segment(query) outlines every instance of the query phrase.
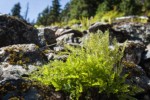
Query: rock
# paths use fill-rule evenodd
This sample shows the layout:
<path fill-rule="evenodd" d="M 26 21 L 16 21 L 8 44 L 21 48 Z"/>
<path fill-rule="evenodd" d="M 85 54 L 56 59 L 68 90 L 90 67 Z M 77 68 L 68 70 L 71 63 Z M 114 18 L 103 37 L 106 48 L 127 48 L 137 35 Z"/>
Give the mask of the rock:
<path fill-rule="evenodd" d="M 60 36 L 61 35 L 64 30 L 65 32 L 65 29 L 63 28 L 59 28 L 61 29 L 58 29 L 55 33 L 56 36 Z"/>
<path fill-rule="evenodd" d="M 128 20 L 128 18 L 126 19 L 120 19 L 122 20 L 118 22 L 114 22 L 112 25 L 112 28 L 110 29 L 111 37 L 116 37 L 119 43 L 120 42 L 124 42 L 126 40 L 134 40 L 132 41 L 136 40 L 141 41 L 145 43 L 149 43 L 150 41 L 150 23 L 143 23 L 141 22 L 127 21 L 132 19 L 132 18 L 130 19 L 130 16 Z"/>
<path fill-rule="evenodd" d="M 136 65 L 138 66 L 132 67 L 129 68 L 129 67 L 124 68 L 123 71 L 124 73 L 128 74 L 128 76 L 126 82 L 132 85 L 133 85 L 133 84 L 138 86 L 143 89 L 144 89 L 144 91 L 150 90 L 150 78 L 148 77 L 147 76 L 145 72 L 142 68 L 143 67 Z"/>
<path fill-rule="evenodd" d="M 145 59 L 147 60 L 142 61 L 140 65 L 142 66 L 146 73 L 149 78 L 150 76 L 150 59 Z"/>
<path fill-rule="evenodd" d="M 65 97 L 66 97 L 63 92 L 55 92 L 54 88 L 46 86 L 44 86 L 37 82 L 32 82 L 29 80 L 17 79 L 19 80 L 9 80 L 5 81 L 0 84 L 0 99 L 3 100 L 13 100 L 11 99 L 16 100 L 46 100 L 44 99 L 53 100 L 66 100 Z"/>
<path fill-rule="evenodd" d="M 71 34 L 66 34 L 61 36 L 57 38 L 56 39 L 56 40 L 58 44 L 64 42 L 64 43 L 71 42 L 72 42 L 72 36 L 73 38 L 74 33 L 69 33 Z M 69 41 L 70 39 L 71 41 Z"/>
<path fill-rule="evenodd" d="M 140 64 L 143 68 L 147 74 L 149 78 L 150 76 L 150 45 L 147 45 L 147 48 L 146 48 L 144 53 L 143 54 L 142 60 Z"/>
<path fill-rule="evenodd" d="M 143 52 L 144 52 L 146 47 L 142 42 L 138 41 L 129 41 L 126 43 L 126 47 L 124 53 L 123 61 L 127 62 L 128 63 L 138 65 L 141 61 Z"/>
<path fill-rule="evenodd" d="M 70 26 L 65 26 L 62 28 L 67 29 L 71 29 Z"/>
<path fill-rule="evenodd" d="M 99 30 L 102 30 L 100 31 L 104 32 L 110 29 L 111 27 L 111 25 L 107 23 L 101 22 L 97 22 L 95 23 L 88 28 L 90 29 L 88 29 L 90 33 L 95 33 Z"/>
<path fill-rule="evenodd" d="M 57 39 L 56 37 L 57 44 L 67 44 L 78 43 L 79 44 L 81 42 L 80 37 L 75 37 L 75 34 L 73 33 L 69 33 L 71 34 L 65 34 L 61 36 L 60 35 Z"/>
<path fill-rule="evenodd" d="M 59 29 L 61 28 L 57 26 L 51 26 L 49 27 L 45 27 L 52 30 L 55 32 Z"/>
<path fill-rule="evenodd" d="M 36 70 L 38 68 L 35 66 L 40 66 L 46 63 L 47 61 L 47 59 L 45 55 L 40 51 L 39 50 L 38 46 L 37 46 L 34 44 L 20 44 L 16 45 L 8 46 L 0 48 L 0 53 L 1 51 L 0 58 L 0 70 L 1 68 L 0 82 L 7 80 L 14 79 L 20 79 L 22 75 L 28 75 L 32 72 Z"/>
<path fill-rule="evenodd" d="M 48 61 L 49 60 L 53 60 L 55 55 L 54 53 L 51 53 L 47 54 Z"/>
<path fill-rule="evenodd" d="M 20 78 L 24 75 L 28 75 L 32 72 L 38 69 L 37 68 L 37 67 L 33 65 L 28 65 L 28 67 L 23 66 L 19 65 L 9 65 L 8 63 L 4 63 L 1 65 L 0 66 L 2 69 L 3 74 L 2 72 L 0 83 L 4 81 L 9 80 L 16 79 L 14 80 L 18 79 L 22 79 Z"/>
<path fill-rule="evenodd" d="M 19 44 L 17 45 L 13 45 L 0 48 L 0 83 L 0 99 L 4 100 L 10 98 L 16 97 L 20 98 L 24 98 L 26 100 L 30 100 L 37 98 L 37 99 L 41 98 L 45 99 L 47 97 L 43 97 L 43 94 L 45 90 L 41 90 L 43 89 L 42 87 L 44 86 L 41 86 L 41 89 L 37 88 L 36 89 L 33 85 L 29 88 L 28 84 L 22 80 L 22 77 L 24 77 L 28 78 L 31 73 L 36 70 L 37 70 L 37 66 L 45 65 L 44 64 L 48 62 L 47 58 L 49 57 L 49 60 L 54 60 L 55 53 L 51 53 L 51 57 L 50 56 L 46 57 L 48 55 L 43 55 L 44 52 L 50 53 L 50 52 L 54 52 L 53 51 L 49 49 L 44 49 L 46 50 L 41 52 L 39 49 L 39 47 L 34 44 Z M 3 89 L 1 88 L 3 87 L 7 87 L 8 84 L 10 88 L 8 91 L 7 88 Z M 55 97 L 52 93 L 51 96 L 47 94 L 47 95 L 50 99 L 52 97 L 50 96 Z M 11 89 L 11 87 L 16 87 L 16 89 Z M 53 92 L 49 90 L 48 94 Z M 23 87 L 23 89 L 19 88 L 22 87 Z M 9 84 L 7 83 L 8 81 L 9 83 Z M 3 94 L 1 94 L 1 93 L 5 93 Z M 19 82 L 20 84 L 17 83 Z M 19 94 L 22 93 L 21 95 Z M 56 57 L 55 59 L 57 59 Z M 30 83 L 29 85 L 31 85 Z M 63 57 L 62 58 L 63 60 Z"/>
<path fill-rule="evenodd" d="M 133 23 L 129 22 L 131 23 L 122 23 L 121 25 L 119 24 L 113 25 L 112 30 L 110 30 L 114 33 L 112 35 L 116 36 L 117 39 L 121 41 L 121 39 L 124 43 L 125 40 L 137 40 L 144 41 L 144 31 L 146 30 L 143 26 L 145 25 L 141 23 Z M 120 38 L 119 36 L 120 34 Z M 123 41 L 122 39 L 123 37 Z"/>
<path fill-rule="evenodd" d="M 55 34 L 57 38 L 56 37 L 57 45 L 72 44 L 80 44 L 81 43 L 81 39 L 80 39 L 84 34 L 81 32 L 77 30 L 69 29 L 58 29 L 56 33 Z"/>
<path fill-rule="evenodd" d="M 26 44 L 33 43 L 39 45 L 38 37 L 37 32 L 37 30 L 31 25 L 22 20 L 23 19 L 18 19 L 18 18 L 6 15 L 0 15 L 0 47 L 2 47 L 15 44 Z"/>
<path fill-rule="evenodd" d="M 2 73 L 3 75 L 2 67 L 0 67 L 0 80 L 2 80 Z"/>
<path fill-rule="evenodd" d="M 117 42 L 122 43 L 123 43 L 127 40 L 132 40 L 129 38 L 131 38 L 129 34 L 124 31 L 118 31 L 111 29 L 110 30 L 109 34 L 110 32 L 109 36 L 110 34 L 110 38 L 111 42 L 115 37 L 117 41 Z"/>
<path fill-rule="evenodd" d="M 147 75 L 147 74 L 146 70 L 144 70 L 142 65 L 141 64 L 142 60 L 141 59 L 143 58 L 143 54 L 145 50 L 146 46 L 144 45 L 145 44 L 139 41 L 128 41 L 125 48 L 124 55 L 122 59 L 122 63 L 124 67 L 123 68 L 123 73 L 129 74 L 128 75 L 128 76 L 126 80 L 127 83 L 133 85 L 135 85 L 145 90 L 142 92 L 146 94 L 142 94 L 144 95 L 142 96 L 147 95 L 147 92 L 145 92 L 150 90 L 150 79 Z"/>
<path fill-rule="evenodd" d="M 82 37 L 83 36 L 82 32 L 81 32 L 77 30 L 70 29 L 66 29 L 60 28 L 62 29 L 58 29 L 55 34 L 56 37 L 63 36 L 61 35 L 67 34 L 74 33 L 74 36 L 77 37 Z"/>
<path fill-rule="evenodd" d="M 54 51 L 58 52 L 59 51 L 64 51 L 65 50 L 63 46 L 56 46 L 55 48 L 54 46 Z"/>
<path fill-rule="evenodd" d="M 44 28 L 38 28 L 38 35 L 39 41 L 41 46 L 46 46 L 46 40 L 44 36 Z"/>
<path fill-rule="evenodd" d="M 149 59 L 150 59 L 150 45 L 149 43 L 146 47 L 145 52 L 146 50 L 146 52 L 143 57 L 144 60 Z"/>
<path fill-rule="evenodd" d="M 138 21 L 139 20 L 140 21 L 145 20 L 145 22 L 148 22 L 149 20 L 150 19 L 146 16 L 126 16 L 122 17 L 118 17 L 113 20 L 113 23 L 128 22 L 134 22 L 134 20 Z"/>
<path fill-rule="evenodd" d="M 23 95 L 25 100 L 37 100 L 41 97 L 39 92 L 37 88 L 33 87 L 32 87 Z"/>
<path fill-rule="evenodd" d="M 56 37 L 57 44 L 54 48 L 54 49 L 56 52 L 61 51 L 65 50 L 64 49 L 63 45 L 65 44 L 72 45 L 73 46 L 74 44 L 74 46 L 79 45 L 80 45 L 81 41 L 81 39 L 80 39 L 83 35 L 83 33 L 79 31 L 71 29 L 58 29 L 56 33 L 55 34 L 57 38 Z"/>
<path fill-rule="evenodd" d="M 46 46 L 48 43 L 48 45 L 51 44 L 56 43 L 55 31 L 49 27 L 45 27 L 43 28 L 38 28 L 39 31 L 38 34 L 39 39 L 41 46 Z"/>
<path fill-rule="evenodd" d="M 31 64 L 39 66 L 40 65 L 44 64 L 46 62 L 46 58 L 45 57 L 42 53 L 43 52 L 39 51 L 39 47 L 34 44 L 20 44 L 16 45 L 8 46 L 0 48 L 0 53 L 1 51 L 0 58 L 0 62 L 8 62 L 10 64 L 16 65 L 20 65 L 27 64 L 25 65 Z"/>
<path fill-rule="evenodd" d="M 81 24 L 73 24 L 71 27 L 74 29 L 81 28 L 82 27 Z"/>
<path fill-rule="evenodd" d="M 66 61 L 66 60 L 68 57 L 68 55 L 55 55 L 54 58 L 55 59 L 57 60 Z"/>

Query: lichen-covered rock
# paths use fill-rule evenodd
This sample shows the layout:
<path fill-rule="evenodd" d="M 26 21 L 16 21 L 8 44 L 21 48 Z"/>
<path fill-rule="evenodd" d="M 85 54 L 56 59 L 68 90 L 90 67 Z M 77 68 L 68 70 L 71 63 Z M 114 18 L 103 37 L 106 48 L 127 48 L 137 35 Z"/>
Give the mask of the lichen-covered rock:
<path fill-rule="evenodd" d="M 142 67 L 137 65 L 133 67 L 128 68 L 130 67 L 126 67 L 123 69 L 123 73 L 129 74 L 128 75 L 126 81 L 128 84 L 139 86 L 140 88 L 144 89 L 144 91 L 150 90 L 150 78 L 148 77 L 147 76 L 145 72 L 142 68 Z"/>
<path fill-rule="evenodd" d="M 150 44 L 148 45 L 147 46 L 144 53 L 143 52 L 142 60 L 140 64 L 143 68 L 147 74 L 149 78 L 150 76 Z"/>
<path fill-rule="evenodd" d="M 88 32 L 94 33 L 98 31 L 99 30 L 103 32 L 104 32 L 110 29 L 111 27 L 111 25 L 107 23 L 101 22 L 98 22 L 94 23 L 94 24 L 90 26 L 88 30 L 90 31 Z"/>
<path fill-rule="evenodd" d="M 76 37 L 74 33 L 68 33 L 70 34 L 65 34 L 61 36 L 60 35 L 57 39 L 56 37 L 57 44 L 70 44 L 77 43 L 77 44 L 81 43 L 81 40 L 80 39 L 81 37 Z"/>
<path fill-rule="evenodd" d="M 150 42 L 150 24 L 148 23 L 141 23 L 137 22 L 139 23 L 133 22 L 123 22 L 121 23 L 114 23 L 110 31 L 111 34 L 109 34 L 113 37 L 116 37 L 119 42 L 124 42 L 126 40 L 136 40 L 146 42 Z"/>
<path fill-rule="evenodd" d="M 50 27 L 47 27 L 43 28 L 38 28 L 38 33 L 39 41 L 41 45 L 42 46 L 46 46 L 47 44 L 51 44 L 56 43 L 55 30 Z"/>
<path fill-rule="evenodd" d="M 83 36 L 82 32 L 81 32 L 77 30 L 70 29 L 66 28 L 67 29 L 63 28 L 58 29 L 55 33 L 56 38 L 57 37 L 67 34 L 74 33 L 74 36 L 77 37 L 82 37 Z"/>
<path fill-rule="evenodd" d="M 80 45 L 81 41 L 82 36 L 83 38 L 83 33 L 77 30 L 75 30 L 68 28 L 61 28 L 63 29 L 58 29 L 55 34 L 56 36 L 57 45 L 54 47 L 55 52 L 56 51 L 61 51 L 57 49 L 62 49 L 59 47 L 63 47 L 64 44 L 73 45 L 71 46 Z"/>
<path fill-rule="evenodd" d="M 20 65 L 11 65 L 7 63 L 3 63 L 0 65 L 2 73 L 0 77 L 2 77 L 0 79 L 0 83 L 7 80 L 17 79 L 21 79 L 21 77 L 25 75 L 25 76 L 29 76 L 27 75 L 32 74 L 30 73 L 38 69 L 37 68 L 37 67 L 33 65 L 24 66 Z"/>
<path fill-rule="evenodd" d="M 45 57 L 39 49 L 39 47 L 37 45 L 33 44 L 20 44 L 16 45 L 13 45 L 0 48 L 0 62 L 8 62 L 9 64 L 16 65 L 30 64 L 37 65 L 43 65 L 41 64 L 45 63 L 46 59 Z"/>
<path fill-rule="evenodd" d="M 145 50 L 146 46 L 144 45 L 145 44 L 139 41 L 128 41 L 126 44 L 125 50 L 124 53 L 123 61 L 127 63 L 133 65 L 131 64 L 135 65 L 133 64 L 138 65 L 141 61 L 142 55 Z"/>
<path fill-rule="evenodd" d="M 0 82 L 3 81 L 13 79 L 20 79 L 22 75 L 27 75 L 36 70 L 38 68 L 35 66 L 40 66 L 46 63 L 47 61 L 47 57 L 39 50 L 38 46 L 37 46 L 34 44 L 20 44 L 16 45 L 8 46 L 0 48 L 0 68 L 1 70 L 0 75 L 1 73 L 0 78 Z"/>
<path fill-rule="evenodd" d="M 128 16 L 118 17 L 113 20 L 113 23 L 117 23 L 128 22 L 140 22 L 147 23 L 149 21 L 149 17 L 145 16 L 140 16 L 130 15 L 132 16 Z"/>
<path fill-rule="evenodd" d="M 65 96 L 63 92 L 55 92 L 54 88 L 42 85 L 39 83 L 28 80 L 19 79 L 17 80 L 11 79 L 13 80 L 8 80 L 1 83 L 0 86 L 0 100 L 66 100 Z"/>
<path fill-rule="evenodd" d="M 27 23 L 21 19 L 14 17 L 6 15 L 0 15 L 0 47 L 2 47 L 15 44 L 26 44 L 33 43 L 39 45 L 38 37 L 37 32 L 37 30 L 31 25 Z"/>

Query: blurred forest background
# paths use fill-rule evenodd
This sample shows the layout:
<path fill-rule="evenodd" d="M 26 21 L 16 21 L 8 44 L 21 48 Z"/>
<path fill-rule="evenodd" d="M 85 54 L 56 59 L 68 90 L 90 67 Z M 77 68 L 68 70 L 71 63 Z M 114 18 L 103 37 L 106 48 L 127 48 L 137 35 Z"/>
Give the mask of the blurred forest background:
<path fill-rule="evenodd" d="M 71 0 L 65 5 L 64 9 L 61 9 L 60 0 L 52 0 L 52 6 L 49 6 L 45 5 L 45 9 L 40 13 L 39 14 L 37 19 L 36 22 L 30 22 L 37 25 L 39 25 L 48 26 L 53 24 L 57 24 L 61 22 L 61 24 L 72 24 L 81 22 L 78 20 L 85 18 L 92 19 L 90 20 L 97 21 L 108 21 L 113 19 L 114 18 L 122 16 L 133 15 L 139 15 L 150 16 L 150 0 Z M 28 21 L 27 17 L 28 11 L 28 4 L 26 9 L 26 13 L 24 16 L 20 15 L 20 12 L 21 8 L 20 3 L 16 3 L 18 4 L 15 4 L 11 11 L 11 15 L 14 16 L 18 16 L 16 17 L 22 18 Z"/>

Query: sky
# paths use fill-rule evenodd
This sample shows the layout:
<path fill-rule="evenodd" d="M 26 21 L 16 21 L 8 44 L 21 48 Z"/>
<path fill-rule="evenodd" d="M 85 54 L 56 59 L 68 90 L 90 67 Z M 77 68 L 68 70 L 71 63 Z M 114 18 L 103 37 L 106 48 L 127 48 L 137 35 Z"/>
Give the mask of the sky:
<path fill-rule="evenodd" d="M 35 20 L 35 22 L 37 18 L 39 13 L 43 11 L 48 5 L 51 6 L 52 4 L 52 0 L 0 0 L 0 13 L 7 14 L 9 14 L 10 13 L 12 8 L 14 5 L 15 4 L 19 2 L 20 2 L 22 8 L 21 9 L 21 14 L 22 16 L 25 15 L 26 10 L 27 6 L 27 3 L 29 3 L 29 8 L 28 17 L 30 20 L 31 21 Z M 67 2 L 71 1 L 69 0 L 60 0 L 61 8 L 63 8 Z"/>

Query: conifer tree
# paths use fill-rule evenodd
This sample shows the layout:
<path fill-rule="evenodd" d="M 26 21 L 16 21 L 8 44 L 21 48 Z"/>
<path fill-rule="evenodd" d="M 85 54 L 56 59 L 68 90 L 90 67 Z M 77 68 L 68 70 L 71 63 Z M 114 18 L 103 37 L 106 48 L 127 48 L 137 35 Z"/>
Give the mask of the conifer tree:
<path fill-rule="evenodd" d="M 37 19 L 37 23 L 35 24 L 39 25 L 43 25 L 45 26 L 49 25 L 49 22 L 48 22 L 50 10 L 49 6 L 48 6 L 42 11 L 43 12 L 39 14 Z"/>
<path fill-rule="evenodd" d="M 104 0 L 71 0 L 70 5 L 70 9 L 71 7 L 69 14 L 70 12 L 70 19 L 80 19 L 82 17 L 88 17 L 88 18 L 95 15 L 97 7 L 99 6 L 97 5 L 103 1 Z"/>
<path fill-rule="evenodd" d="M 52 24 L 56 22 L 59 22 L 60 20 L 60 5 L 59 0 L 53 0 L 52 3 L 52 7 L 48 7 L 44 9 L 42 13 L 39 14 L 37 20 L 36 24 L 38 25 L 42 25 L 46 26 Z"/>
<path fill-rule="evenodd" d="M 11 15 L 14 16 L 19 17 L 17 18 L 22 18 L 20 14 L 21 10 L 21 8 L 20 3 L 16 3 L 18 4 L 15 4 L 11 11 Z"/>
<path fill-rule="evenodd" d="M 59 21 L 60 19 L 59 20 L 60 16 L 60 5 L 59 0 L 53 0 L 52 2 L 52 6 L 50 11 L 49 20 L 51 23 L 54 23 Z"/>
<path fill-rule="evenodd" d="M 61 20 L 62 21 L 68 22 L 67 21 L 69 20 L 70 16 L 70 14 L 68 13 L 70 10 L 70 3 L 67 3 L 62 11 L 60 15 L 61 17 L 60 16 Z"/>
<path fill-rule="evenodd" d="M 145 10 L 150 10 L 150 0 L 145 0 L 144 5 Z"/>
<path fill-rule="evenodd" d="M 139 4 L 138 4 L 136 0 L 122 0 L 120 4 L 120 10 L 126 14 L 124 15 L 133 15 L 137 14 L 141 12 L 142 6 Z"/>

